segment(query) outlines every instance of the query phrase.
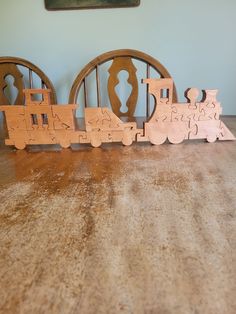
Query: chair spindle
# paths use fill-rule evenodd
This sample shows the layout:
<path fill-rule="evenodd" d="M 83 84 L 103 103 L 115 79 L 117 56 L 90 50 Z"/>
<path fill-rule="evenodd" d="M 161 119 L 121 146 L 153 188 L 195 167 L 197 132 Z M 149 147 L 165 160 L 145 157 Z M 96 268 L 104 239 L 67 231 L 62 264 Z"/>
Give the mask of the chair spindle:
<path fill-rule="evenodd" d="M 88 103 L 87 94 L 86 78 L 84 78 L 84 94 L 85 108 L 86 108 Z"/>
<path fill-rule="evenodd" d="M 100 88 L 100 84 L 99 71 L 98 64 L 96 67 L 96 78 L 97 94 L 97 102 L 99 108 L 101 105 L 101 101 Z"/>
<path fill-rule="evenodd" d="M 32 71 L 33 70 L 29 69 L 29 79 L 30 89 L 34 88 L 33 87 L 33 80 Z"/>
<path fill-rule="evenodd" d="M 146 90 L 146 117 L 148 118 L 150 114 L 150 96 L 148 90 L 148 85 L 147 83 Z M 150 78 L 150 65 L 148 62 L 147 64 L 146 77 L 149 78 Z"/>

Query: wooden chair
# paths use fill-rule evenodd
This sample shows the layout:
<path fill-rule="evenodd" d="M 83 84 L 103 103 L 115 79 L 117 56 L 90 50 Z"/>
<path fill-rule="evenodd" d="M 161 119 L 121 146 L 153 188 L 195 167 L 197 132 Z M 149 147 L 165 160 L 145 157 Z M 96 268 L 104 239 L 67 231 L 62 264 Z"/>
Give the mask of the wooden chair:
<path fill-rule="evenodd" d="M 51 90 L 51 104 L 57 104 L 56 93 L 53 85 L 47 76 L 37 66 L 30 62 L 26 60 L 20 58 L 10 57 L 0 57 L 0 105 L 10 105 L 8 104 L 25 105 L 25 97 L 22 89 L 29 88 L 46 88 Z M 12 100 L 12 95 L 14 95 L 16 99 Z"/>
<path fill-rule="evenodd" d="M 116 50 L 105 53 L 99 56 L 87 64 L 78 75 L 75 79 L 70 92 L 69 99 L 69 103 L 78 103 L 79 93 L 82 93 L 83 103 L 84 107 L 94 106 L 94 104 L 89 101 L 90 94 L 96 92 L 97 100 L 95 105 L 98 107 L 103 107 L 108 105 L 100 98 L 104 91 L 104 88 L 107 90 L 109 102 L 114 113 L 119 117 L 125 117 L 130 121 L 134 116 L 139 96 L 139 86 L 141 82 L 137 77 L 137 69 L 134 62 L 139 61 L 142 63 L 143 74 L 139 75 L 142 78 L 158 77 L 161 78 L 171 78 L 170 74 L 162 64 L 151 56 L 136 50 L 125 49 L 123 50 Z M 120 95 L 117 95 L 116 88 L 119 82 L 118 74 L 123 70 L 128 72 L 128 78 L 126 83 L 130 85 L 132 90 L 127 100 L 126 105 L 127 111 L 122 113 L 121 108 L 122 104 L 120 99 Z M 142 103 L 145 107 L 146 115 L 147 119 L 152 113 L 150 109 L 150 100 L 147 86 L 145 86 L 145 95 Z M 101 82 L 104 82 L 102 70 L 101 71 L 102 65 L 111 61 L 108 71 L 108 76 L 107 83 L 104 87 Z M 96 84 L 88 84 L 88 77 L 92 75 L 95 78 Z M 174 85 L 173 96 L 173 101 L 177 103 L 177 95 L 175 86 Z M 81 106 L 81 101 L 79 103 Z"/>

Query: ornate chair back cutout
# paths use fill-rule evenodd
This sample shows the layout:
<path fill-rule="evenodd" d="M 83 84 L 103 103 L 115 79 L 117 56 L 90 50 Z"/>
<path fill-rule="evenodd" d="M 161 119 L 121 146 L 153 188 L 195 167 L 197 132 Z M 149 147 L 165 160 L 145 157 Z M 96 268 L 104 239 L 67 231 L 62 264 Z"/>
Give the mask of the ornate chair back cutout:
<path fill-rule="evenodd" d="M 117 50 L 105 53 L 99 56 L 87 64 L 77 76 L 75 79 L 70 92 L 69 99 L 69 103 L 77 103 L 81 92 L 83 95 L 83 99 L 84 107 L 94 106 L 94 103 L 90 103 L 90 97 L 94 92 L 94 86 L 96 86 L 96 107 L 102 107 L 107 104 L 101 100 L 104 90 L 104 88 L 107 92 L 109 102 L 114 113 L 119 117 L 126 117 L 130 120 L 134 116 L 136 108 L 138 102 L 140 81 L 139 82 L 137 74 L 138 70 L 135 65 L 138 61 L 142 63 L 142 68 L 144 72 L 141 77 L 144 78 L 149 78 L 153 70 L 155 77 L 166 78 L 171 78 L 170 74 L 162 64 L 151 56 L 139 51 L 126 49 L 127 50 Z M 122 104 L 121 101 L 121 95 L 117 94 L 117 86 L 120 82 L 119 75 L 122 71 L 126 71 L 128 74 L 127 82 L 131 88 L 130 96 L 127 98 L 126 105 L 127 111 L 125 112 L 121 111 Z M 144 103 L 145 107 L 146 117 L 150 117 L 152 113 L 150 109 L 150 97 L 147 86 Z M 102 70 L 105 64 L 112 62 L 105 75 L 108 75 L 107 84 L 101 84 L 105 82 Z M 177 103 L 177 95 L 175 86 L 174 85 L 173 96 L 173 101 Z M 90 83 L 89 77 L 95 78 L 95 85 Z"/>
<path fill-rule="evenodd" d="M 52 83 L 46 75 L 36 66 L 30 62 L 26 60 L 20 58 L 10 57 L 0 57 L 0 104 L 3 105 L 15 104 L 18 105 L 25 105 L 25 99 L 23 89 L 28 88 L 46 88 L 51 90 L 51 103 L 56 104 L 57 102 L 56 97 L 56 93 L 54 87 Z M 16 98 L 13 100 L 14 93 Z"/>

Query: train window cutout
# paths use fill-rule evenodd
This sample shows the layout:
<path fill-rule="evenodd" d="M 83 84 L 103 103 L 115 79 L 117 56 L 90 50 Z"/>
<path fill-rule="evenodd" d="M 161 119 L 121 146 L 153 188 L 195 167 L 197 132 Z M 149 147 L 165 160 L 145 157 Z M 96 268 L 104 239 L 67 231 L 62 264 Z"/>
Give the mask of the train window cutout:
<path fill-rule="evenodd" d="M 173 103 L 173 79 L 145 79 L 141 81 L 148 85 L 148 90 L 155 100 L 155 107 L 153 113 L 147 122 L 145 122 L 143 128 L 138 128 L 136 122 L 123 122 L 108 107 L 90 108 L 84 108 L 85 130 L 80 129 L 77 125 L 76 120 L 76 104 L 59 105 L 51 104 L 50 99 L 50 89 L 25 89 L 24 92 L 26 103 L 24 106 L 18 105 L 0 105 L 0 111 L 4 111 L 8 133 L 8 137 L 5 141 L 5 145 L 13 145 L 18 149 L 23 149 L 28 145 L 59 144 L 63 148 L 68 148 L 72 144 L 78 144 L 89 143 L 94 147 L 99 147 L 102 143 L 117 142 L 121 142 L 125 145 L 131 145 L 134 141 L 139 142 L 150 142 L 155 145 L 159 145 L 168 140 L 170 143 L 177 144 L 185 140 L 200 139 L 205 139 L 209 142 L 213 142 L 217 140 L 235 140 L 234 136 L 226 126 L 220 119 L 222 108 L 216 98 L 217 90 L 204 90 L 204 99 L 200 102 L 196 102 L 200 92 L 195 88 L 188 89 L 186 93 L 187 103 Z"/>

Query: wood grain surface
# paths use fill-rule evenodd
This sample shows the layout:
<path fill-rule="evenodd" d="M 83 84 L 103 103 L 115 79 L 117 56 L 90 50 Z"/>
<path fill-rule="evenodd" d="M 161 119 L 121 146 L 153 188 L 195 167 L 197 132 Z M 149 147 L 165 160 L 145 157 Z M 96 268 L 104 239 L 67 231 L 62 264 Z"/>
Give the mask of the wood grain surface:
<path fill-rule="evenodd" d="M 130 148 L 117 144 L 108 144 L 95 149 L 85 145 L 57 152 L 45 146 L 42 152 L 35 146 L 24 152 L 0 145 L 0 313 L 39 313 L 88 314 L 92 313 L 203 314 L 236 314 L 236 142 L 218 142 L 210 144 L 197 140 L 176 145 L 166 144 L 152 147 L 149 143 L 135 143 Z M 236 117 L 222 119 L 236 135 Z"/>

